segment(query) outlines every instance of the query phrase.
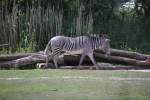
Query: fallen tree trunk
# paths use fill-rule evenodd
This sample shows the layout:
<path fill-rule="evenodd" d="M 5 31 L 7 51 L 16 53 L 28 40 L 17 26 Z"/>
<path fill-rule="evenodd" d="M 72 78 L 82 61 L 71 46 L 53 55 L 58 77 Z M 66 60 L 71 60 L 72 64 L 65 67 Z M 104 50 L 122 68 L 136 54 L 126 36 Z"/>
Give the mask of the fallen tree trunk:
<path fill-rule="evenodd" d="M 20 54 L 6 55 L 1 55 L 0 58 L 0 62 L 9 61 L 18 59 L 30 56 L 36 53 L 26 53 L 24 54 Z"/>
<path fill-rule="evenodd" d="M 138 60 L 145 60 L 150 58 L 150 55 L 148 55 L 136 52 L 121 50 L 115 49 L 111 49 L 111 56 L 117 56 L 121 57 L 130 58 Z M 1 55 L 0 58 L 0 62 L 8 61 L 15 60 L 21 58 L 30 56 L 39 53 L 37 54 L 44 52 L 42 51 L 35 53 L 29 53 L 21 54 L 7 55 Z M 104 52 L 102 50 L 98 49 L 93 52 L 97 53 L 104 54 Z"/>
<path fill-rule="evenodd" d="M 114 49 L 109 50 L 111 51 L 111 55 L 114 56 L 118 56 L 123 57 L 130 58 L 138 60 L 145 60 L 149 58 L 150 58 L 150 55 L 148 55 L 136 52 L 129 51 Z M 98 49 L 94 51 L 97 53 L 104 53 L 102 50 Z"/>
<path fill-rule="evenodd" d="M 0 48 L 3 47 L 9 47 L 9 44 L 0 44 Z"/>
<path fill-rule="evenodd" d="M 137 67 L 150 68 L 150 60 L 144 60 L 144 61 L 128 58 L 116 56 L 106 56 L 105 54 L 95 53 L 94 54 L 95 58 L 97 62 L 101 61 L 99 62 L 105 62 L 117 64 L 130 65 L 134 66 L 132 67 Z M 64 62 L 67 63 L 71 64 L 72 63 L 76 63 L 76 65 L 79 61 L 80 57 L 79 56 L 65 55 L 64 56 Z M 86 62 L 84 63 L 90 63 L 88 62 L 92 63 L 91 62 L 90 60 L 87 56 L 84 61 Z"/>
<path fill-rule="evenodd" d="M 134 66 L 134 68 L 138 67 L 145 68 L 145 67 L 150 68 L 150 60 L 148 60 L 149 56 L 149 55 L 142 54 L 133 52 L 130 52 L 118 50 L 113 49 L 110 51 L 112 51 L 110 56 L 106 57 L 105 54 L 100 53 L 103 51 L 99 50 L 94 52 L 94 55 L 97 62 L 100 61 L 100 62 L 102 61 L 110 63 L 121 64 L 130 65 Z M 4 67 L 11 68 L 16 67 L 24 65 L 29 65 L 34 64 L 34 65 L 38 63 L 45 63 L 46 56 L 42 53 L 44 52 L 38 52 L 40 53 L 35 53 L 28 55 L 30 56 L 25 55 L 21 55 L 23 56 L 23 58 L 19 58 L 20 57 L 22 56 L 17 56 L 19 59 L 16 59 L 16 57 L 13 58 L 13 57 L 10 59 L 14 59 L 16 60 L 6 61 L 4 63 L 4 61 L 0 63 L 0 68 L 6 68 Z M 58 63 L 61 65 L 78 65 L 80 57 L 80 54 L 76 55 L 64 54 L 63 56 L 58 59 Z M 84 61 L 84 65 L 86 62 L 86 66 L 88 64 L 91 64 L 91 62 L 87 56 Z M 52 61 L 52 60 L 53 59 L 49 60 Z M 10 60 L 9 58 L 8 60 Z"/>
<path fill-rule="evenodd" d="M 0 65 L 1 68 L 6 68 L 4 67 L 11 68 L 18 67 L 18 66 L 32 64 L 44 61 L 44 58 L 42 54 L 35 54 L 37 55 L 33 55 L 29 56 L 14 60 L 11 61 L 1 62 Z M 16 56 L 15 57 L 16 59 Z M 17 57 L 18 57 L 18 56 L 17 55 Z M 20 57 L 20 56 L 19 55 L 19 57 Z"/>
<path fill-rule="evenodd" d="M 1 62 L 0 64 L 0 68 L 3 68 L 1 69 L 6 68 L 18 68 L 19 66 L 30 65 L 40 63 L 42 63 L 46 61 L 46 56 L 42 53 L 44 52 L 39 52 L 41 53 L 33 53 L 32 55 L 25 57 L 10 61 Z M 63 61 L 63 58 L 59 58 L 58 60 L 60 64 L 61 63 L 62 65 Z"/>

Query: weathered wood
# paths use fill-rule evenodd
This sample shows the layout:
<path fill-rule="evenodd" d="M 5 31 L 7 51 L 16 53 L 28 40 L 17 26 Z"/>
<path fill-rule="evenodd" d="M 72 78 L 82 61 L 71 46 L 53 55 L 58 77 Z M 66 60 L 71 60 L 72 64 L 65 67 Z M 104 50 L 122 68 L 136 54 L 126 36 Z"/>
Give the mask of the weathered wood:
<path fill-rule="evenodd" d="M 41 52 L 39 53 L 35 53 L 29 56 L 14 60 L 10 61 L 2 62 L 0 64 L 0 68 L 11 67 L 9 68 L 14 68 L 15 67 L 16 68 L 20 66 L 27 65 L 35 64 L 40 63 L 42 63 L 46 61 L 46 56 Z M 63 64 L 63 58 L 60 57 L 58 60 L 59 63 Z M 52 61 L 52 60 L 53 59 L 49 60 Z"/>
<path fill-rule="evenodd" d="M 8 47 L 10 45 L 8 44 L 0 44 L 0 47 Z"/>
<path fill-rule="evenodd" d="M 129 52 L 120 50 L 112 49 L 111 51 L 111 55 L 109 56 L 104 55 L 106 54 L 100 53 L 103 51 L 99 50 L 95 51 L 94 54 L 95 58 L 97 62 L 101 62 L 104 61 L 104 62 L 120 64 L 127 65 L 131 65 L 135 67 L 133 68 L 139 67 L 143 68 L 145 67 L 150 68 L 150 64 L 149 55 L 142 54 L 133 52 Z M 44 52 L 37 52 L 39 53 L 34 53 L 23 55 L 9 56 L 8 58 L 10 59 L 4 59 L 4 57 L 1 57 L 0 60 L 4 61 L 2 62 L 0 62 L 0 68 L 10 67 L 11 68 L 20 66 L 25 65 L 35 64 L 36 65 L 38 63 L 45 63 L 46 57 L 43 53 Z M 74 55 L 67 54 L 63 54 L 63 56 L 62 56 L 58 59 L 58 63 L 61 65 L 73 65 L 77 66 L 79 62 L 80 58 L 80 54 Z M 86 57 L 83 63 L 87 65 L 92 64 L 89 58 L 87 57 Z M 51 58 L 50 63 L 52 60 Z M 18 58 L 20 59 L 17 59 Z M 11 60 L 12 59 L 14 60 Z"/>
<path fill-rule="evenodd" d="M 136 52 L 129 51 L 114 49 L 109 50 L 111 51 L 111 55 L 114 56 L 118 56 L 123 57 L 130 58 L 138 60 L 145 60 L 149 58 L 150 58 L 150 55 L 148 55 Z M 104 53 L 102 50 L 98 49 L 96 50 L 95 51 L 95 52 L 100 53 Z"/>
<path fill-rule="evenodd" d="M 27 57 L 32 55 L 36 53 L 22 53 L 24 54 L 19 54 L 5 55 L 1 55 L 0 58 L 0 62 L 8 61 L 15 60 L 21 58 Z"/>
<path fill-rule="evenodd" d="M 44 62 L 45 60 L 45 56 L 42 54 L 36 54 L 29 56 L 14 60 L 10 61 L 8 61 L 0 63 L 0 67 L 2 68 L 7 67 L 11 67 L 9 68 L 13 67 L 17 67 L 22 65 L 35 64 L 39 62 Z"/>
<path fill-rule="evenodd" d="M 138 60 L 145 60 L 149 58 L 150 58 L 150 55 L 143 54 L 141 53 L 128 51 L 115 49 L 111 49 L 111 56 L 117 56 L 121 57 L 130 58 Z M 30 53 L 20 54 L 6 55 L 1 55 L 0 58 L 0 62 L 14 60 L 25 57 L 33 55 L 38 53 L 42 53 L 44 51 L 39 51 L 41 52 L 34 53 Z M 98 49 L 93 52 L 97 53 L 101 53 L 100 54 L 102 53 L 103 54 L 105 53 L 101 50 Z"/>
<path fill-rule="evenodd" d="M 36 66 L 37 69 L 46 69 L 51 68 L 55 68 L 54 64 L 52 63 L 48 63 L 48 66 L 47 63 L 37 63 Z"/>
<path fill-rule="evenodd" d="M 97 53 L 95 52 L 94 54 L 96 61 L 99 61 L 97 62 L 101 61 L 111 63 L 120 64 L 127 65 L 131 65 L 135 67 L 135 68 L 138 67 L 146 67 L 150 68 L 150 60 L 143 60 L 143 61 L 130 58 L 121 57 L 117 56 L 110 56 L 112 55 L 108 56 L 107 56 L 104 54 Z M 64 55 L 64 62 L 66 63 L 70 63 L 68 64 L 73 63 L 77 64 L 78 63 L 80 58 L 78 54 L 78 56 L 67 55 Z M 91 62 L 87 56 L 84 61 L 84 62 L 88 63 Z"/>

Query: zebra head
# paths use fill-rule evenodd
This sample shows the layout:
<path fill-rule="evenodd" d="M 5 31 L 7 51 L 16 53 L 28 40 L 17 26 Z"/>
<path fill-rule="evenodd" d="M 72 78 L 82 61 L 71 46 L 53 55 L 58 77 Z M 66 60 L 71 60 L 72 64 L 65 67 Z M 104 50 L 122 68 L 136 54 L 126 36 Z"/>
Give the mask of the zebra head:
<path fill-rule="evenodd" d="M 99 38 L 99 43 L 102 44 L 98 47 L 101 49 L 107 54 L 105 55 L 110 55 L 110 40 L 108 36 L 109 35 L 103 34 L 102 34 L 99 36 L 100 40 Z"/>

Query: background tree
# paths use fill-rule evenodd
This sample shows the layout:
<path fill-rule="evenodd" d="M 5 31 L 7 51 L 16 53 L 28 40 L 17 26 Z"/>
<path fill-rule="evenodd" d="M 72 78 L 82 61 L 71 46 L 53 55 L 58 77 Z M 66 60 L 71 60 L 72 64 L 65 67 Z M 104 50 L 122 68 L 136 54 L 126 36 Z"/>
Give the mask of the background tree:
<path fill-rule="evenodd" d="M 145 17 L 149 17 L 150 15 L 150 1 L 148 0 L 135 0 L 136 6 L 136 11 L 139 12 L 139 13 L 144 15 Z"/>
<path fill-rule="evenodd" d="M 143 52 L 149 52 L 150 43 L 149 42 L 150 40 L 149 35 L 150 31 L 149 27 L 150 23 L 149 12 L 149 0 L 136 0 L 135 3 L 136 4 L 135 9 L 123 8 L 122 4 L 127 2 L 131 0 L 0 0 L 0 29 L 1 27 L 0 33 L 1 37 L 0 38 L 0 44 L 5 44 L 5 43 L 9 44 L 9 50 L 7 51 L 14 52 L 28 52 L 42 50 L 46 47 L 45 46 L 50 38 L 56 35 L 76 36 L 94 34 L 107 33 L 110 37 L 112 41 L 111 44 L 113 48 L 132 50 Z M 2 52 L 7 50 L 0 48 Z"/>

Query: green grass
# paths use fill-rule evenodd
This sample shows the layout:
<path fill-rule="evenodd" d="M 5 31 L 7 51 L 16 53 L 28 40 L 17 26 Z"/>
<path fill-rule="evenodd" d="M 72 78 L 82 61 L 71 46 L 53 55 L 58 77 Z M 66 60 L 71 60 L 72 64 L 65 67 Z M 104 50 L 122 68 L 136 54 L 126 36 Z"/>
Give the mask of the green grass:
<path fill-rule="evenodd" d="M 0 100 L 149 100 L 150 96 L 150 73 L 139 72 L 121 71 L 111 71 L 89 70 L 1 70 L 0 73 Z M 10 78 L 19 78 L 17 79 L 8 79 Z M 146 80 L 141 80 L 141 78 L 143 78 Z M 124 80 L 127 79 L 129 80 Z"/>

